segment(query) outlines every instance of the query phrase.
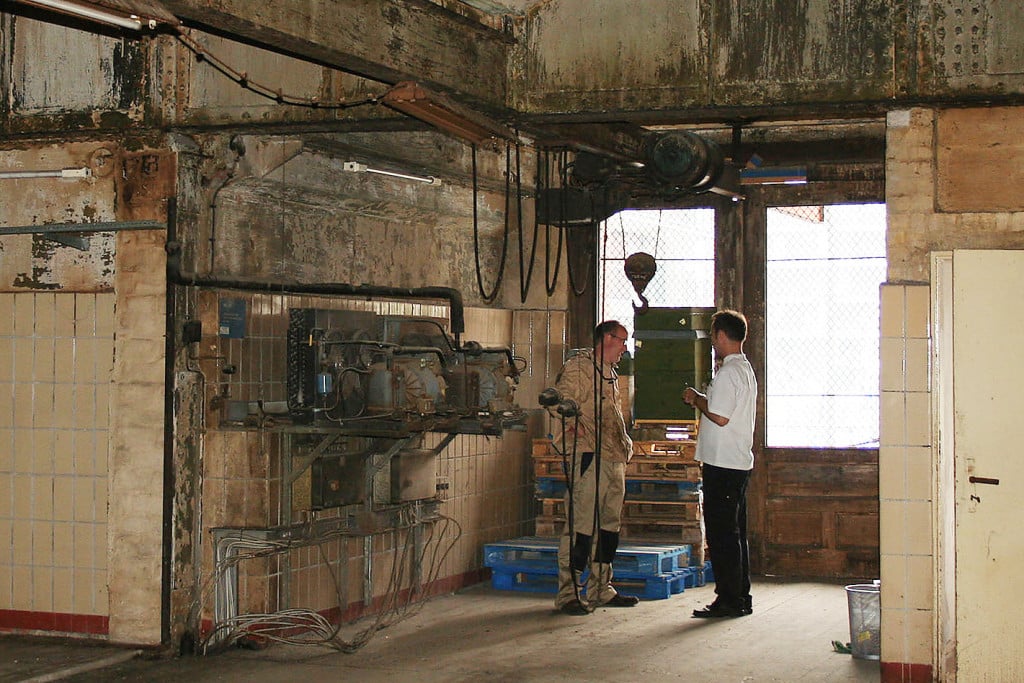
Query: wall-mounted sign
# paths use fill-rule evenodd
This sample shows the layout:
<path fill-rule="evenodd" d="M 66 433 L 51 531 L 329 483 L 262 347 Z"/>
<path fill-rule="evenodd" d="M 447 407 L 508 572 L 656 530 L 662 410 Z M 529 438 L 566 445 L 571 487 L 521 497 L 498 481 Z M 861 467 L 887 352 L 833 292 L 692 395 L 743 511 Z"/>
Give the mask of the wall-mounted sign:
<path fill-rule="evenodd" d="M 222 337 L 240 339 L 245 337 L 246 307 L 246 301 L 242 299 L 222 298 L 219 301 L 219 313 L 218 334 Z"/>

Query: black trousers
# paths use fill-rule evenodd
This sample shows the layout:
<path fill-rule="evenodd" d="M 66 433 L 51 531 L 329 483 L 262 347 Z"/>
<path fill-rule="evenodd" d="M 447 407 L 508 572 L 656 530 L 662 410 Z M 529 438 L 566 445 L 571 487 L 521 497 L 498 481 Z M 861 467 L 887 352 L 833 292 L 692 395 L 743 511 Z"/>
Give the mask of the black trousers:
<path fill-rule="evenodd" d="M 746 493 L 751 471 L 729 469 L 703 464 L 704 516 L 708 545 L 716 587 L 717 603 L 723 606 L 742 609 L 750 607 L 750 571 L 747 535 L 747 518 Z"/>

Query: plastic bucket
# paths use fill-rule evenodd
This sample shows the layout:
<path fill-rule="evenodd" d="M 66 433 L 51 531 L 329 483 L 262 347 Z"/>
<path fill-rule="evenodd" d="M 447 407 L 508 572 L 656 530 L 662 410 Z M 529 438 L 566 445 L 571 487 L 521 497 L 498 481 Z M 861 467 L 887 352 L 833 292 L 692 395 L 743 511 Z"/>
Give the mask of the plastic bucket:
<path fill-rule="evenodd" d="M 853 584 L 845 587 L 848 599 L 851 655 L 857 659 L 880 660 L 880 603 L 879 599 L 880 587 L 879 582 L 872 584 Z"/>

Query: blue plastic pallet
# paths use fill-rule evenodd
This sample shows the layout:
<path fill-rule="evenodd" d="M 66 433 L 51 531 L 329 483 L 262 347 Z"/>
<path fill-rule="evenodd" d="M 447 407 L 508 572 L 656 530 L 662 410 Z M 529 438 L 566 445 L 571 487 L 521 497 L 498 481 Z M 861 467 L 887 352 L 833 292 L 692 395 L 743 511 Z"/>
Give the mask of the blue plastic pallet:
<path fill-rule="evenodd" d="M 706 583 L 706 575 L 704 567 L 689 567 L 683 572 L 685 573 L 684 580 L 686 588 L 694 588 L 704 586 Z"/>
<path fill-rule="evenodd" d="M 617 551 L 612 564 L 616 572 L 631 572 L 645 574 L 663 574 L 670 573 L 684 569 L 689 566 L 692 547 L 688 544 L 673 545 L 628 543 L 621 543 Z"/>
<path fill-rule="evenodd" d="M 671 573 L 688 568 L 692 547 L 687 544 L 674 545 L 639 543 L 622 543 L 618 548 L 612 564 L 617 575 L 633 574 L 643 576 Z M 484 566 L 495 568 L 513 567 L 524 570 L 547 568 L 557 568 L 558 539 L 534 537 L 524 537 L 502 542 L 484 545 Z"/>
<path fill-rule="evenodd" d="M 666 599 L 684 590 L 684 578 L 681 572 L 672 574 L 649 576 L 621 576 L 617 573 L 613 583 L 623 594 L 634 594 L 643 599 L 649 600 Z M 492 568 L 492 587 L 498 590 L 508 590 L 526 592 L 556 593 L 558 586 L 557 571 L 553 573 L 546 571 L 520 571 L 504 568 Z"/>
<path fill-rule="evenodd" d="M 701 482 L 663 480 L 627 479 L 625 498 L 629 500 L 671 501 L 690 502 L 702 488 Z M 567 486 L 565 479 L 561 477 L 537 477 L 535 484 L 536 498 L 556 498 L 564 496 Z"/>
<path fill-rule="evenodd" d="M 558 539 L 535 537 L 523 537 L 506 541 L 484 545 L 484 566 L 492 568 L 512 564 L 529 569 L 557 568 Z"/>

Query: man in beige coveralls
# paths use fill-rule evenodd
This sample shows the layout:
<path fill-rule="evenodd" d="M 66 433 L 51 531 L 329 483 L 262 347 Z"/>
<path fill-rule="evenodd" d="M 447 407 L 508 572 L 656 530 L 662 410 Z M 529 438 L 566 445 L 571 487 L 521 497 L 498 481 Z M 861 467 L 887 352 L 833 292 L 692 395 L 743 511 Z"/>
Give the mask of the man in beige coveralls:
<path fill-rule="evenodd" d="M 580 352 L 565 363 L 557 378 L 556 388 L 562 400 L 559 406 L 549 406 L 549 412 L 565 416 L 565 437 L 563 445 L 572 469 L 566 494 L 566 503 L 569 518 L 560 541 L 558 556 L 559 586 L 555 607 L 568 615 L 586 615 L 598 606 L 631 607 L 638 603 L 638 597 L 618 594 L 612 586 L 612 562 L 618 545 L 625 486 L 626 464 L 632 454 L 632 441 L 628 435 L 620 404 L 615 366 L 623 355 L 628 334 L 618 321 L 606 321 L 597 326 L 594 335 L 594 349 Z M 580 594 L 579 581 L 588 564 L 590 569 L 585 596 Z M 594 423 L 599 413 L 600 423 Z"/>

